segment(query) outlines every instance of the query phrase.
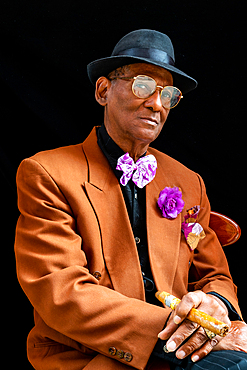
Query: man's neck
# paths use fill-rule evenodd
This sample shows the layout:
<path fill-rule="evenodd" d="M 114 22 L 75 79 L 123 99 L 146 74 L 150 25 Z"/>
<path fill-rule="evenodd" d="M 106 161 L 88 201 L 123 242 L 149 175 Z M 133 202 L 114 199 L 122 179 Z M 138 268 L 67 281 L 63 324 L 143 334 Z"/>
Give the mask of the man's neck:
<path fill-rule="evenodd" d="M 149 146 L 149 144 L 144 143 L 141 141 L 136 141 L 134 144 L 133 142 L 126 139 L 120 138 L 120 136 L 116 134 L 116 135 L 108 128 L 104 125 L 106 131 L 111 138 L 118 147 L 121 148 L 124 153 L 129 153 L 130 157 L 132 157 L 133 158 L 135 162 L 146 153 Z"/>

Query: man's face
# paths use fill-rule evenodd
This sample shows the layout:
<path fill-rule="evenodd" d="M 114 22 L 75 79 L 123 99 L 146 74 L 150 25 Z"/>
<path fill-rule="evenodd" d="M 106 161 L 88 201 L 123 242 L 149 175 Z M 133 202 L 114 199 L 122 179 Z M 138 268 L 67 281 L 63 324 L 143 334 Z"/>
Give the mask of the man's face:
<path fill-rule="evenodd" d="M 135 96 L 132 91 L 132 86 L 133 80 L 123 80 L 119 79 L 109 82 L 106 95 L 105 114 L 105 125 L 109 134 L 118 144 L 122 142 L 136 144 L 140 143 L 148 145 L 155 140 L 161 131 L 169 113 L 169 109 L 166 109 L 162 106 L 160 98 L 160 89 L 157 89 L 155 93 L 148 98 L 143 99 Z M 138 75 L 146 75 L 152 77 L 158 85 L 163 87 L 169 85 L 173 85 L 173 81 L 171 73 L 160 67 L 144 63 L 130 64 L 124 74 L 125 77 L 134 77 Z"/>

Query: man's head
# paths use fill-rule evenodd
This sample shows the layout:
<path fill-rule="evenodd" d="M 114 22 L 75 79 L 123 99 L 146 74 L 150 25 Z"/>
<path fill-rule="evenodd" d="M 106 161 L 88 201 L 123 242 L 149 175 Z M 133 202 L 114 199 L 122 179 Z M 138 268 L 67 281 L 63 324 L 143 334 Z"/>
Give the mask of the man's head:
<path fill-rule="evenodd" d="M 175 92 L 175 105 L 180 99 L 182 94 L 194 89 L 198 84 L 195 80 L 174 66 L 175 60 L 173 46 L 168 36 L 159 32 L 145 29 L 131 32 L 122 38 L 115 47 L 111 56 L 94 61 L 88 65 L 88 74 L 91 81 L 96 87 L 95 94 L 97 102 L 105 107 L 105 125 L 108 132 L 115 142 L 125 151 L 130 153 L 135 159 L 146 151 L 149 145 L 159 134 L 169 114 L 169 105 L 166 101 L 166 96 L 169 91 Z M 145 93 L 142 94 L 140 78 L 135 78 L 141 75 L 147 76 L 145 84 Z M 173 86 L 173 83 L 178 89 L 172 87 L 163 89 L 167 86 Z M 150 86 L 151 92 L 147 93 Z M 136 90 L 137 80 L 139 84 Z"/>
<path fill-rule="evenodd" d="M 135 77 L 139 75 L 144 75 L 153 78 L 156 82 L 158 86 L 173 86 L 173 79 L 171 73 L 163 68 L 145 63 L 138 63 L 122 67 L 110 73 L 108 77 L 101 76 L 96 83 L 95 97 L 98 103 L 105 107 L 105 115 L 104 120 L 106 128 L 109 134 L 113 139 L 123 150 L 128 151 L 133 147 L 138 146 L 146 148 L 151 142 L 157 138 L 169 114 L 169 109 L 163 107 L 160 95 L 161 88 L 157 88 L 155 92 L 147 98 L 140 98 L 134 95 L 132 89 L 133 80 L 121 79 L 121 77 Z"/>

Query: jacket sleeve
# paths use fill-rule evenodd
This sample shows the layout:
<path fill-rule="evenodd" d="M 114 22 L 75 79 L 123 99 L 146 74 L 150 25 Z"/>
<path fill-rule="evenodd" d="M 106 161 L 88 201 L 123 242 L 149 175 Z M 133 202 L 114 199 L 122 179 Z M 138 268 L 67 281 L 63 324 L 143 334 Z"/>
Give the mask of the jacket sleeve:
<path fill-rule="evenodd" d="M 112 347 L 131 354 L 129 361 L 114 355 L 114 359 L 139 369 L 144 369 L 157 341 L 157 334 L 162 330 L 170 311 L 160 307 L 153 306 L 143 301 L 127 297 L 113 290 L 103 286 L 89 272 L 87 268 L 87 257 L 83 251 L 83 235 L 79 235 L 76 230 L 76 222 L 69 204 L 57 185 L 46 170 L 39 163 L 32 159 L 26 159 L 21 164 L 17 172 L 18 206 L 21 213 L 17 224 L 15 248 L 17 264 L 17 273 L 20 284 L 35 309 L 48 326 L 77 342 L 105 356 L 112 358 L 113 351 L 108 349 Z"/>
<path fill-rule="evenodd" d="M 205 232 L 206 236 L 204 239 L 199 242 L 198 246 L 194 251 L 194 257 L 190 268 L 189 277 L 189 291 L 197 290 L 201 290 L 206 293 L 215 292 L 227 299 L 236 310 L 241 317 L 241 312 L 238 303 L 236 292 L 237 292 L 237 288 L 234 284 L 229 269 L 227 259 L 215 233 L 209 226 L 210 214 L 210 205 L 207 197 L 204 182 L 198 174 L 199 181 L 201 186 L 201 199 L 200 210 L 198 220 L 199 224 L 201 224 Z"/>

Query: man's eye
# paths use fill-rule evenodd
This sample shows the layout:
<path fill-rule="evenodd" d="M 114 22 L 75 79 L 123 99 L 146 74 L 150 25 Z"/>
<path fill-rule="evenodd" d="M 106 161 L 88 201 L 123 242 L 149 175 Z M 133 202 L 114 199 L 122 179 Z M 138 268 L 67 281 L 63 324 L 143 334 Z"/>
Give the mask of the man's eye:
<path fill-rule="evenodd" d="M 140 83 L 141 84 L 137 84 L 134 89 L 135 94 L 139 96 L 140 97 L 148 97 L 152 92 L 151 88 L 147 85 Z"/>
<path fill-rule="evenodd" d="M 167 91 L 162 93 L 162 97 L 163 97 L 167 99 L 171 99 L 172 95 L 171 97 L 171 94 Z"/>

